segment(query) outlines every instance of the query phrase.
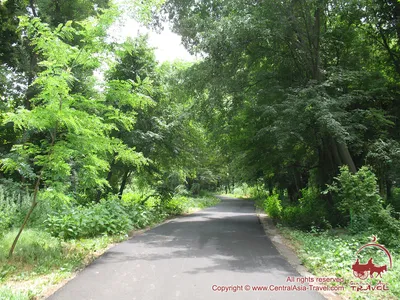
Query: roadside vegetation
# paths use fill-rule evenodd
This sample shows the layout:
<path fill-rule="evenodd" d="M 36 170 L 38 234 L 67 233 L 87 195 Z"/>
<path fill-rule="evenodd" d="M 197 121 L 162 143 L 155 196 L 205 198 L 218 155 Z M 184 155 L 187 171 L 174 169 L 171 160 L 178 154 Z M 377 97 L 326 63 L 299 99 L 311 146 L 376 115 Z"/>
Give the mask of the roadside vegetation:
<path fill-rule="evenodd" d="M 195 99 L 180 85 L 183 79 L 182 72 L 191 65 L 186 63 L 158 63 L 145 35 L 118 42 L 110 40 L 109 33 L 115 29 L 122 14 L 128 14 L 142 24 L 149 24 L 151 13 L 157 1 L 118 7 L 110 1 L 96 1 L 95 5 L 79 0 L 55 7 L 46 1 L 8 1 L 0 1 L 0 144 L 0 299 L 31 299 L 39 297 L 89 263 L 112 244 L 123 240 L 138 230 L 150 227 L 172 217 L 214 205 L 219 201 L 210 194 L 220 184 L 211 163 L 216 154 L 208 139 L 203 125 L 193 117 L 192 107 Z"/>
<path fill-rule="evenodd" d="M 283 235 L 290 240 L 305 267 L 317 277 L 338 277 L 344 280 L 340 285 L 345 286 L 345 291 L 340 292 L 343 296 L 353 299 L 398 299 L 400 295 L 400 285 L 398 281 L 400 274 L 400 267 L 396 262 L 400 257 L 399 249 L 400 223 L 394 216 L 392 206 L 384 201 L 379 194 L 375 175 L 368 168 L 364 167 L 354 174 L 350 173 L 347 167 L 343 167 L 333 183 L 323 193 L 332 192 L 337 210 L 343 213 L 342 217 L 348 219 L 343 227 L 332 227 L 328 220 L 329 211 L 315 203 L 320 196 L 314 189 L 306 189 L 302 191 L 303 196 L 296 207 L 292 205 L 281 195 L 273 191 L 271 195 L 267 192 L 251 188 L 252 194 L 247 196 L 255 199 L 257 207 L 266 212 L 280 230 Z M 369 248 L 357 254 L 358 249 L 365 244 L 371 243 L 373 236 L 377 237 L 377 241 L 388 249 L 394 262 L 393 269 L 389 269 L 382 277 L 367 278 L 364 282 L 353 276 L 352 266 L 358 258 L 362 263 L 366 263 L 372 256 L 376 265 L 389 265 L 387 256 L 383 251 Z M 376 286 L 380 281 L 388 286 L 388 290 L 382 291 L 354 291 L 360 284 Z M 338 283 L 326 283 L 330 285 L 338 285 Z"/>
<path fill-rule="evenodd" d="M 230 195 L 256 198 L 260 207 L 277 223 L 289 229 L 305 250 L 312 241 L 319 245 L 314 252 L 305 252 L 304 261 L 314 272 L 323 272 L 316 259 L 330 243 L 345 253 L 365 237 L 374 235 L 395 254 L 400 245 L 400 2 L 396 0 L 227 1 L 217 0 L 178 0 L 124 1 L 123 8 L 108 0 L 91 1 L 71 0 L 66 4 L 44 0 L 0 0 L 0 200 L 1 272 L 2 284 L 33 273 L 44 274 L 43 270 L 33 266 L 46 250 L 54 259 L 56 268 L 71 272 L 92 254 L 87 248 L 99 251 L 131 230 L 145 227 L 192 208 L 212 205 L 215 201 L 200 197 L 205 193 L 219 191 Z M 169 21 L 187 49 L 203 58 L 196 62 L 158 63 L 145 35 L 120 41 L 109 34 L 117 31 L 123 14 L 148 27 L 157 27 L 164 21 Z M 350 258 L 335 254 L 325 265 L 346 266 Z M 398 297 L 398 286 L 390 279 L 398 273 L 396 268 L 384 276 L 393 286 L 389 292 Z M 44 269 L 52 269 L 51 263 L 43 262 Z"/>
<path fill-rule="evenodd" d="M 292 242 L 299 257 L 306 268 L 317 277 L 339 277 L 344 279 L 343 283 L 339 283 L 346 288 L 340 295 L 352 299 L 399 299 L 400 295 L 400 285 L 398 279 L 400 275 L 400 265 L 397 263 L 400 258 L 400 254 L 398 248 L 388 248 L 391 252 L 394 263 L 393 268 L 381 278 L 368 279 L 362 282 L 354 277 L 351 267 L 355 262 L 356 257 L 356 253 L 361 246 L 369 242 L 372 238 L 367 234 L 361 234 L 353 235 L 343 230 L 334 230 L 306 232 L 286 227 L 278 226 L 282 234 Z M 374 263 L 382 265 L 387 263 L 387 257 L 375 249 L 362 251 L 359 257 L 362 262 L 366 263 L 370 257 L 374 257 Z M 361 283 L 364 285 L 370 284 L 375 287 L 381 281 L 388 286 L 388 291 L 364 291 L 360 292 L 354 291 L 351 287 L 352 282 L 356 283 L 355 288 L 358 287 L 357 283 Z M 332 285 L 335 283 L 326 283 Z"/>
<path fill-rule="evenodd" d="M 353 250 L 370 241 L 372 234 L 398 258 L 400 235 L 400 121 L 399 101 L 400 97 L 400 1 L 357 0 L 266 1 L 205 1 L 166 0 L 165 11 L 176 32 L 182 35 L 186 47 L 196 53 L 206 53 L 204 60 L 188 69 L 187 74 L 194 78 L 195 94 L 198 100 L 203 123 L 220 150 L 221 158 L 224 162 L 224 194 L 258 198 L 259 205 L 276 223 L 284 226 L 298 238 L 304 261 L 316 273 L 343 276 L 351 271 L 351 251 L 354 263 L 356 256 Z M 399 276 L 396 267 L 383 275 L 383 282 L 389 281 L 391 297 L 400 297 L 395 278 Z M 372 297 L 373 293 L 366 292 L 352 297 Z"/>
<path fill-rule="evenodd" d="M 186 213 L 190 213 L 203 208 L 217 204 L 219 200 L 211 195 L 204 193 L 195 197 L 178 195 L 163 203 L 156 197 L 149 197 L 145 204 L 141 203 L 143 199 L 140 194 L 126 193 L 121 200 L 117 199 L 109 200 L 86 206 L 69 205 L 57 210 L 38 209 L 30 221 L 28 228 L 23 232 L 11 259 L 8 258 L 8 252 L 17 233 L 17 229 L 2 231 L 0 238 L 0 299 L 26 299 L 39 298 L 52 292 L 58 285 L 72 276 L 79 270 L 91 262 L 113 244 L 125 240 L 141 229 L 147 229 L 169 218 Z M 20 221 L 13 210 L 7 216 L 12 223 L 18 225 Z"/>

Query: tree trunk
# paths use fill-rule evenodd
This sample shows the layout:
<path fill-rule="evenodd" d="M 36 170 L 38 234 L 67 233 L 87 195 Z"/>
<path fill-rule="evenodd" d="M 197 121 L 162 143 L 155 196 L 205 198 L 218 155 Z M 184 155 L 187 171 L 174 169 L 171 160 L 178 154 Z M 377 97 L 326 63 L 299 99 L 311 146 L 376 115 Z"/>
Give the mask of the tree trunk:
<path fill-rule="evenodd" d="M 38 17 L 35 7 L 34 2 L 34 0 L 29 0 L 29 5 L 31 9 L 32 13 L 32 14 L 34 17 Z"/>
<path fill-rule="evenodd" d="M 186 177 L 186 184 L 188 191 L 191 191 L 193 183 L 193 179 L 189 177 Z"/>
<path fill-rule="evenodd" d="M 357 172 L 357 170 L 351 155 L 346 144 L 344 143 L 337 142 L 337 148 L 341 158 L 341 161 L 349 167 L 349 169 L 353 174 Z"/>
<path fill-rule="evenodd" d="M 324 1 L 319 1 L 314 16 L 314 28 L 313 32 L 314 36 L 313 41 L 314 54 L 313 63 L 313 78 L 318 81 L 322 80 L 321 79 L 320 64 L 320 46 L 321 24 L 321 16 L 323 12 L 322 8 L 323 2 Z"/>
<path fill-rule="evenodd" d="M 14 240 L 9 252 L 8 257 L 9 258 L 11 258 L 15 249 L 15 247 L 23 230 L 25 227 L 30 216 L 34 209 L 37 205 L 37 196 L 39 189 L 40 184 L 42 175 L 40 174 L 38 178 L 37 179 L 35 186 L 34 193 L 30 209 L 29 209 L 28 213 L 27 213 L 18 233 Z"/>
<path fill-rule="evenodd" d="M 132 173 L 128 170 L 126 171 L 125 171 L 118 194 L 118 198 L 121 199 L 122 197 L 123 192 L 126 186 L 129 176 Z"/>
<path fill-rule="evenodd" d="M 273 189 L 274 187 L 271 181 L 272 180 L 268 180 L 268 189 L 269 195 L 272 195 L 273 193 Z"/>
<path fill-rule="evenodd" d="M 393 184 L 391 180 L 390 179 L 386 179 L 386 197 L 387 203 L 391 203 L 390 202 L 392 198 L 392 186 Z"/>
<path fill-rule="evenodd" d="M 115 163 L 115 155 L 111 163 L 110 164 L 110 169 L 107 175 L 106 181 L 110 183 L 111 179 L 113 174 L 112 169 Z M 97 191 L 96 202 L 99 203 L 102 195 L 103 193 L 99 188 Z"/>
<path fill-rule="evenodd" d="M 288 198 L 290 202 L 291 203 L 296 204 L 299 198 L 299 194 L 297 189 L 295 185 L 294 184 L 290 184 L 287 188 Z"/>
<path fill-rule="evenodd" d="M 335 167 L 340 166 L 343 164 L 343 163 L 340 157 L 338 149 L 337 144 L 333 139 L 334 138 L 331 138 L 330 145 L 331 145 L 331 149 L 333 160 L 336 165 Z"/>

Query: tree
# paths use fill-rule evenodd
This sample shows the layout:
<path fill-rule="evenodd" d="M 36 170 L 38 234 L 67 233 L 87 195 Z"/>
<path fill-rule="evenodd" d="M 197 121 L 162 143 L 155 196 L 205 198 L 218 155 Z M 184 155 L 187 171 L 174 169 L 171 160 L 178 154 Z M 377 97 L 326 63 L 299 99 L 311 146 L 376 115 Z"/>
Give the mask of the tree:
<path fill-rule="evenodd" d="M 45 198 L 57 202 L 71 202 L 70 185 L 73 168 L 77 171 L 75 181 L 79 182 L 79 191 L 86 193 L 91 190 L 107 186 L 108 182 L 102 176 L 103 172 L 109 169 L 107 158 L 109 152 L 118 152 L 117 160 L 129 161 L 137 164 L 144 163 L 141 155 L 124 145 L 120 139 L 112 138 L 109 134 L 116 126 L 116 122 L 106 123 L 100 115 L 106 114 L 110 120 L 117 120 L 120 115 L 120 109 L 106 105 L 100 94 L 95 98 L 87 98 L 79 93 L 73 93 L 74 75 L 74 68 L 78 66 L 93 68 L 99 65 L 98 58 L 91 52 L 98 49 L 92 47 L 92 39 L 99 36 L 93 34 L 93 30 L 98 31 L 91 22 L 81 22 L 83 30 L 77 31 L 70 22 L 62 24 L 53 30 L 36 18 L 30 19 L 21 17 L 21 27 L 43 59 L 40 63 L 42 70 L 33 83 L 40 91 L 32 100 L 32 109 L 21 108 L 6 114 L 4 122 L 13 124 L 16 133 L 30 132 L 34 134 L 23 135 L 20 141 L 13 146 L 9 154 L 1 160 L 2 169 L 7 172 L 18 172 L 26 178 L 35 182 L 31 207 L 10 250 L 10 257 L 30 215 L 40 200 Z M 125 94 L 123 99 L 127 105 L 137 100 L 137 95 L 130 94 L 133 84 L 129 82 L 121 83 L 117 87 L 111 82 L 115 94 Z M 80 48 L 70 45 L 64 41 L 80 35 L 86 43 Z M 123 121 L 126 127 L 131 124 L 131 120 Z M 111 11 L 107 18 L 113 17 Z"/>
<path fill-rule="evenodd" d="M 274 186 L 286 191 L 290 200 L 295 203 L 301 196 L 301 189 L 316 184 L 321 190 L 336 177 L 340 165 L 347 165 L 353 173 L 364 164 L 368 145 L 373 141 L 394 133 L 397 124 L 391 121 L 399 113 L 394 104 L 399 95 L 395 70 L 397 50 L 396 21 L 397 4 L 392 1 L 343 1 L 339 0 L 289 1 L 264 1 L 260 3 L 245 1 L 212 1 L 170 0 L 165 2 L 164 13 L 174 25 L 174 30 L 183 36 L 183 40 L 188 50 L 205 55 L 204 61 L 192 68 L 190 72 L 196 97 L 203 115 L 201 120 L 226 149 L 227 157 L 237 157 L 236 172 L 245 175 L 243 180 L 256 182 L 260 176 L 271 191 Z M 333 205 L 331 195 L 326 195 L 324 200 Z"/>

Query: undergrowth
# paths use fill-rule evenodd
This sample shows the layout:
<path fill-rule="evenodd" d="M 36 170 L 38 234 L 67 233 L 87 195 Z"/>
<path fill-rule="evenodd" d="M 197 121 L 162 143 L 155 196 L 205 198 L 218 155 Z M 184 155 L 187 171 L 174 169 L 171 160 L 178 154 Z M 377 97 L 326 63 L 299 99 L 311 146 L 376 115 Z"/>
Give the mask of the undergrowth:
<path fill-rule="evenodd" d="M 370 237 L 363 235 L 353 235 L 332 231 L 318 231 L 306 232 L 292 229 L 285 227 L 280 227 L 281 232 L 292 241 L 304 266 L 315 275 L 320 277 L 329 276 L 339 277 L 344 279 L 344 283 L 342 284 L 345 288 L 344 296 L 354 299 L 400 299 L 400 265 L 397 263 L 400 258 L 400 254 L 397 249 L 388 248 L 393 257 L 394 264 L 392 269 L 382 275 L 382 279 L 379 278 L 367 279 L 361 283 L 365 284 L 370 283 L 374 285 L 380 280 L 388 285 L 390 291 L 376 291 L 354 292 L 350 286 L 351 282 L 360 282 L 360 280 L 354 276 L 351 267 L 356 261 L 356 253 L 361 246 L 370 242 Z M 359 256 L 360 262 L 365 263 L 370 257 L 374 257 L 374 263 L 378 265 L 386 264 L 388 261 L 386 256 L 382 251 L 375 248 L 362 250 Z"/>
<path fill-rule="evenodd" d="M 23 300 L 36 298 L 43 295 L 49 288 L 70 277 L 75 272 L 89 263 L 103 252 L 111 244 L 126 239 L 128 231 L 146 227 L 163 221 L 168 217 L 214 205 L 219 201 L 217 198 L 208 196 L 195 198 L 180 196 L 175 197 L 171 200 L 163 203 L 158 199 L 150 199 L 149 203 L 141 203 L 141 197 L 131 197 L 127 196 L 123 201 L 112 200 L 86 206 L 75 206 L 65 207 L 48 215 L 45 225 L 28 228 L 23 231 L 12 258 L 8 259 L 8 252 L 17 233 L 17 228 L 5 231 L 0 236 L 0 300 L 7 299 Z"/>

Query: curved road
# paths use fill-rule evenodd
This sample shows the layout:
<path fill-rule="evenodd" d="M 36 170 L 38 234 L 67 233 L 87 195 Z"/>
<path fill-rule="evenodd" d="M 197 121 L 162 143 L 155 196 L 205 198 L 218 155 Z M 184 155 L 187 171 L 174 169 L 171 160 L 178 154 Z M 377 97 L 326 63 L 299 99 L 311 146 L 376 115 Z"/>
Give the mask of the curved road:
<path fill-rule="evenodd" d="M 255 213 L 253 202 L 244 200 L 223 197 L 220 204 L 191 215 L 177 218 L 113 247 L 54 294 L 48 298 L 52 300 L 111 299 L 126 300 L 163 300 L 178 299 L 187 300 L 208 299 L 212 300 L 233 299 L 324 299 L 319 293 L 307 291 L 253 291 L 256 286 L 270 286 L 293 285 L 286 281 L 288 276 L 300 276 L 278 252 L 263 230 Z M 230 291 L 222 292 L 217 290 L 230 287 Z"/>

